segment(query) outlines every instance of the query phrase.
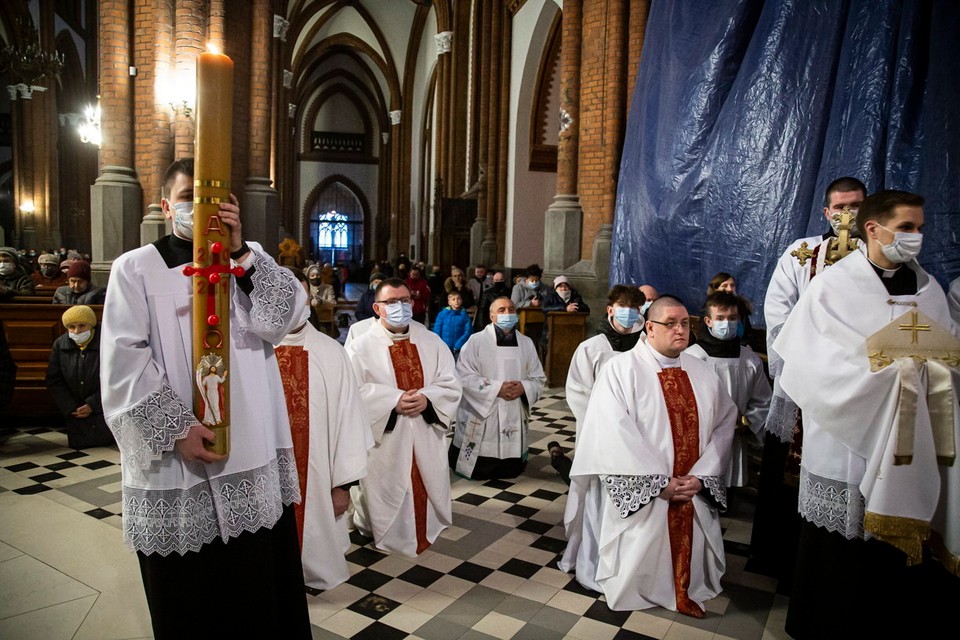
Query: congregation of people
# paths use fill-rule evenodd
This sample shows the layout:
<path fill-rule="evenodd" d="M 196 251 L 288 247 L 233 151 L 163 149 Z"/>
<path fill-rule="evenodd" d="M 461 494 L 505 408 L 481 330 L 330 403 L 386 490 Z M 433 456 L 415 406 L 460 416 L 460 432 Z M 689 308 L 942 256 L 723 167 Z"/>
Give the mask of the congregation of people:
<path fill-rule="evenodd" d="M 350 578 L 345 556 L 354 529 L 384 552 L 416 558 L 454 523 L 450 474 L 475 481 L 511 479 L 528 472 L 531 416 L 547 385 L 542 356 L 546 331 L 534 340 L 519 330 L 520 309 L 539 308 L 547 313 L 590 313 L 590 307 L 565 274 L 547 281 L 536 263 L 510 281 L 505 270 L 427 265 L 407 258 L 370 264 L 343 346 L 317 313 L 338 307 L 348 273 L 328 264 L 274 259 L 256 243 L 245 241 L 237 199 L 219 205 L 234 262 L 245 269 L 234 287 L 229 371 L 220 371 L 213 388 L 229 378 L 233 434 L 229 457 L 208 450 L 217 437 L 192 407 L 198 385 L 190 355 L 190 286 L 179 270 L 191 261 L 192 219 L 193 165 L 179 160 L 165 175 L 162 208 L 175 233 L 116 259 L 107 289 L 92 287 L 89 262 L 46 252 L 31 262 L 14 249 L 0 248 L 0 296 L 52 290 L 54 303 L 71 305 L 61 317 L 66 332 L 53 346 L 46 382 L 66 423 L 70 447 L 117 445 L 122 456 L 124 541 L 138 554 L 156 638 L 190 634 L 179 604 L 194 599 L 213 609 L 224 601 L 253 613 L 237 633 L 310 637 L 304 587 L 328 590 Z M 841 178 L 827 187 L 823 209 L 829 232 L 792 243 L 780 258 L 763 300 L 766 352 L 759 352 L 752 302 L 737 291 L 736 269 L 719 272 L 704 287 L 704 299 L 687 301 L 669 293 L 672 283 L 618 283 L 610 288 L 595 332 L 573 352 L 563 390 L 576 422 L 575 451 L 549 442 L 550 462 L 568 488 L 563 524 L 569 542 L 557 566 L 619 611 L 661 607 L 697 618 L 706 616 L 706 602 L 720 595 L 726 564 L 721 515 L 750 482 L 749 450 L 763 451 L 749 567 L 778 579 L 790 601 L 786 630 L 794 638 L 826 638 L 894 628 L 885 608 L 940 618 L 959 593 L 960 524 L 955 513 L 960 473 L 952 462 L 960 417 L 956 373 L 927 350 L 925 367 L 910 356 L 867 357 L 868 347 L 885 328 L 923 327 L 955 354 L 960 340 L 960 285 L 955 280 L 948 295 L 918 263 L 924 221 L 922 196 L 891 190 L 872 194 L 855 178 Z M 224 569 L 221 589 L 209 591 L 204 575 L 213 564 Z M 841 605 L 876 613 L 840 619 L 825 613 Z M 101 322 L 89 305 L 105 304 Z"/>

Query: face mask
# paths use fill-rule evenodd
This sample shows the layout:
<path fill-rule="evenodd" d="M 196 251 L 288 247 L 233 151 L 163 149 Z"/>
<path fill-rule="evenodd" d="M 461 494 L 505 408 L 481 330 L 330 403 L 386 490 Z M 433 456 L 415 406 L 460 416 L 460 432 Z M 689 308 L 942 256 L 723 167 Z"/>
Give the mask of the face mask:
<path fill-rule="evenodd" d="M 506 313 L 497 315 L 496 325 L 503 330 L 506 331 L 512 330 L 518 322 L 518 318 L 517 314 Z"/>
<path fill-rule="evenodd" d="M 401 302 L 397 302 L 389 305 L 385 305 L 386 309 L 386 320 L 391 326 L 399 328 L 407 327 L 412 319 L 413 314 L 412 309 L 412 304 L 406 304 Z"/>
<path fill-rule="evenodd" d="M 57 276 L 59 272 L 59 268 L 55 265 L 45 265 L 41 268 L 41 272 L 43 276 L 49 278 L 53 278 Z"/>
<path fill-rule="evenodd" d="M 923 237 L 923 233 L 890 232 L 894 234 L 894 241 L 886 245 L 880 244 L 882 252 L 887 259 L 894 263 L 906 263 L 916 258 L 921 250 Z M 891 231 L 885 227 L 878 225 L 888 231 Z"/>
<path fill-rule="evenodd" d="M 194 207 L 193 202 L 178 203 L 173 205 L 174 209 L 174 227 L 177 235 L 185 239 L 192 240 L 194 231 L 193 226 L 193 217 Z"/>
<path fill-rule="evenodd" d="M 540 283 L 539 281 L 526 281 L 526 286 L 531 289 L 535 289 L 539 287 Z"/>
<path fill-rule="evenodd" d="M 639 310 L 635 307 L 614 307 L 613 318 L 624 328 L 632 328 L 639 318 Z"/>
<path fill-rule="evenodd" d="M 711 335 L 721 341 L 729 340 L 737 337 L 739 321 L 735 320 L 719 320 L 713 322 L 712 326 L 708 327 L 708 329 Z"/>
<path fill-rule="evenodd" d="M 570 289 L 565 291 L 557 291 L 558 294 L 561 299 L 565 302 L 569 302 L 569 301 L 571 297 L 571 293 Z"/>
<path fill-rule="evenodd" d="M 92 330 L 88 330 L 81 333 L 68 333 L 69 338 L 77 344 L 83 344 L 87 342 L 90 338 L 92 334 Z"/>
<path fill-rule="evenodd" d="M 849 210 L 851 214 L 851 220 L 850 237 L 859 237 L 859 230 L 856 224 L 856 215 L 859 209 L 851 208 Z M 839 235 L 840 218 L 842 214 L 842 210 L 841 212 L 832 214 L 830 221 L 830 225 L 835 235 Z"/>
<path fill-rule="evenodd" d="M 644 315 L 644 316 L 651 305 L 653 301 L 646 301 L 640 308 L 640 313 Z"/>
<path fill-rule="evenodd" d="M 0 264 L 0 275 L 5 276 L 10 275 L 14 273 L 16 269 L 16 265 L 13 263 L 9 263 L 5 262 L 5 263 Z"/>

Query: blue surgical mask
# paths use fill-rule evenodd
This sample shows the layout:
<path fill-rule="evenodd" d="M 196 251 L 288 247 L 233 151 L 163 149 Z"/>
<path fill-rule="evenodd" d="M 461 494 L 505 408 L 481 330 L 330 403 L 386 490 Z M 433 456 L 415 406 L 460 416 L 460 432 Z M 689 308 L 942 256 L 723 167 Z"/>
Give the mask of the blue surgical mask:
<path fill-rule="evenodd" d="M 526 286 L 530 288 L 531 289 L 535 289 L 539 287 L 540 285 L 540 281 L 526 281 Z"/>
<path fill-rule="evenodd" d="M 399 328 L 404 328 L 408 326 L 412 319 L 413 315 L 411 303 L 396 302 L 388 305 L 384 305 L 386 309 L 386 320 L 391 326 Z"/>
<path fill-rule="evenodd" d="M 716 320 L 708 328 L 711 335 L 719 340 L 724 341 L 733 339 L 738 336 L 738 328 L 740 324 L 738 320 Z"/>
<path fill-rule="evenodd" d="M 639 310 L 635 307 L 614 307 L 613 318 L 624 328 L 630 328 L 634 326 L 639 318 Z"/>
<path fill-rule="evenodd" d="M 498 314 L 495 324 L 504 331 L 512 330 L 518 322 L 518 315 L 514 313 L 507 313 L 503 314 Z"/>
<path fill-rule="evenodd" d="M 174 212 L 174 219 L 173 224 L 177 235 L 184 239 L 192 240 L 194 232 L 193 221 L 194 205 L 192 201 L 173 204 Z"/>
<path fill-rule="evenodd" d="M 640 313 L 645 316 L 646 313 L 652 303 L 652 301 L 646 301 L 640 308 Z"/>

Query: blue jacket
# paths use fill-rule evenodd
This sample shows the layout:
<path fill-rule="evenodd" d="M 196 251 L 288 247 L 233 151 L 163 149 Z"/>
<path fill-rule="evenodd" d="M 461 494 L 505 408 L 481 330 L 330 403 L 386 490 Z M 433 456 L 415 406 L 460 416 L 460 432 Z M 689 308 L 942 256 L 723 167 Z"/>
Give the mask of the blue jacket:
<path fill-rule="evenodd" d="M 472 333 L 472 322 L 469 314 L 462 308 L 456 311 L 446 306 L 436 317 L 432 329 L 448 346 L 453 351 L 458 351 L 465 343 Z"/>

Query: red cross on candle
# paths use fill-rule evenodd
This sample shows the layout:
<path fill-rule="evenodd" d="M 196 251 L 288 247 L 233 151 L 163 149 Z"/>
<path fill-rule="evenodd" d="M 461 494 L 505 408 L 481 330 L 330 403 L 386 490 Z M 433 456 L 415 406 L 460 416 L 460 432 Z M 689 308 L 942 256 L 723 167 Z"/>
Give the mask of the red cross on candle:
<path fill-rule="evenodd" d="M 229 257 L 224 255 L 222 242 L 213 242 L 210 247 L 211 253 L 219 257 L 211 259 L 211 264 L 206 267 L 199 267 L 192 265 L 188 265 L 183 268 L 183 275 L 190 277 L 206 278 L 210 286 L 207 287 L 207 324 L 214 327 L 220 323 L 220 319 L 216 312 L 216 285 L 221 282 L 222 274 L 231 274 L 237 277 L 242 277 L 246 271 L 241 266 L 229 267 Z"/>

